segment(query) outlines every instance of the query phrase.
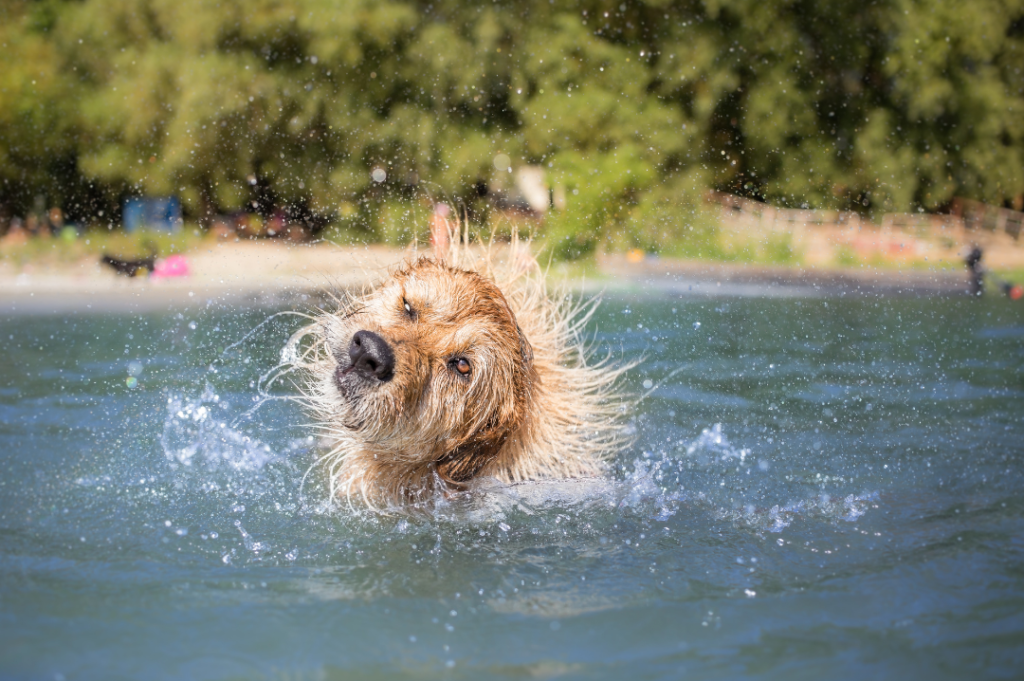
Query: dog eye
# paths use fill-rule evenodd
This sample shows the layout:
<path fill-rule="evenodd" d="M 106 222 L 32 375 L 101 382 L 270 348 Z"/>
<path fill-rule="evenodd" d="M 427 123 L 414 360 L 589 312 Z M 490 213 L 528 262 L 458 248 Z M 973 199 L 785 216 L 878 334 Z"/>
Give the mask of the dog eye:
<path fill-rule="evenodd" d="M 464 376 L 468 376 L 471 372 L 471 366 L 469 361 L 465 358 L 458 358 L 450 361 L 449 366 L 455 371 Z"/>
<path fill-rule="evenodd" d="M 412 307 L 408 301 L 403 298 L 403 304 L 405 311 L 410 317 L 414 317 L 415 315 L 414 311 Z"/>

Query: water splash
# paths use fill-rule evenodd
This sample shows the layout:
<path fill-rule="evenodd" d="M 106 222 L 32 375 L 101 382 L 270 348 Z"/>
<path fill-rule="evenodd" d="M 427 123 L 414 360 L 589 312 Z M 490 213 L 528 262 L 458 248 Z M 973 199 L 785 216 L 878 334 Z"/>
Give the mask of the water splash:
<path fill-rule="evenodd" d="M 787 476 L 766 458 L 758 456 L 749 448 L 737 447 L 730 443 L 720 423 L 716 423 L 691 441 L 681 440 L 672 448 L 656 452 L 645 451 L 625 473 L 622 485 L 624 492 L 618 506 L 664 521 L 674 515 L 683 503 L 710 508 L 716 517 L 761 531 L 780 532 L 791 525 L 797 517 L 812 517 L 824 520 L 854 521 L 865 513 L 879 498 L 876 492 L 844 494 L 840 499 L 822 491 L 796 500 L 780 501 L 778 496 L 792 493 L 792 486 L 786 483 Z"/>
<path fill-rule="evenodd" d="M 856 520 L 879 502 L 876 492 L 835 495 L 801 488 L 797 497 L 784 471 L 750 449 L 734 446 L 727 437 L 721 424 L 713 424 L 691 440 L 680 440 L 664 450 L 646 451 L 621 467 L 619 479 L 543 481 L 502 485 L 491 482 L 482 483 L 475 488 L 472 503 L 446 510 L 471 522 L 502 522 L 513 511 L 530 515 L 568 510 L 576 517 L 593 518 L 614 509 L 615 513 L 664 522 L 686 509 L 707 513 L 712 517 L 760 532 L 780 533 L 800 517 L 828 522 Z"/>
<path fill-rule="evenodd" d="M 711 429 L 703 429 L 700 436 L 686 446 L 685 452 L 688 457 L 700 452 L 709 452 L 719 455 L 722 461 L 733 459 L 738 459 L 740 464 L 744 463 L 747 456 L 752 452 L 748 449 L 736 449 L 729 443 L 724 434 L 720 423 L 716 423 Z"/>
<path fill-rule="evenodd" d="M 647 450 L 620 466 L 618 478 L 542 481 L 505 485 L 492 481 L 481 481 L 468 498 L 453 503 L 441 498 L 431 514 L 439 522 L 502 524 L 515 515 L 545 515 L 570 509 L 574 517 L 607 518 L 609 513 L 666 522 L 686 508 L 759 532 L 780 533 L 800 517 L 831 522 L 856 520 L 878 503 L 878 493 L 854 493 L 830 494 L 823 491 L 794 490 L 782 469 L 750 448 L 732 445 L 720 422 L 703 429 L 694 439 L 681 439 L 658 450 Z M 299 449 L 307 453 L 313 442 L 307 436 L 282 447 L 273 447 L 238 427 L 233 408 L 208 384 L 197 398 L 174 393 L 167 399 L 167 413 L 160 442 L 167 460 L 186 469 L 202 466 L 204 471 L 212 469 L 259 478 L 266 466 L 285 460 Z M 348 508 L 328 498 L 306 500 L 300 505 L 315 515 L 352 515 Z M 277 488 L 276 493 L 290 499 L 298 491 Z M 245 540 L 246 529 L 236 526 Z"/>
<path fill-rule="evenodd" d="M 272 547 L 264 542 L 255 540 L 243 526 L 240 520 L 235 519 L 234 525 L 241 535 L 245 548 L 259 558 L 260 552 L 268 550 Z"/>
<path fill-rule="evenodd" d="M 230 405 L 216 394 L 210 385 L 206 385 L 199 398 L 190 399 L 180 394 L 171 394 L 167 401 L 167 414 L 160 440 L 164 452 L 169 460 L 187 466 L 193 465 L 198 459 L 209 465 L 224 465 L 236 470 L 258 470 L 283 456 L 251 435 L 237 429 L 231 425 Z"/>

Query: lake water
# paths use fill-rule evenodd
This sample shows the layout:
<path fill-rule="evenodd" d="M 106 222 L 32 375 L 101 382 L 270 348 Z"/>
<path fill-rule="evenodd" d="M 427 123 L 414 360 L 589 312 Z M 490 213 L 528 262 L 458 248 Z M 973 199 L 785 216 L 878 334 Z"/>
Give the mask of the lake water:
<path fill-rule="evenodd" d="M 636 443 L 621 452 L 611 480 L 495 487 L 429 516 L 374 519 L 331 505 L 317 470 L 302 480 L 318 451 L 300 408 L 287 399 L 288 381 L 263 387 L 288 335 L 302 321 L 265 310 L 211 306 L 140 315 L 11 316 L 0 319 L 4 349 L 0 378 L 0 676 L 11 679 L 776 678 L 1021 678 L 1024 658 L 1024 306 L 999 299 L 829 298 L 825 299 L 677 298 L 617 294 L 606 299 L 592 325 L 597 350 L 644 361 L 629 373 L 627 388 L 644 397 L 631 421 Z"/>

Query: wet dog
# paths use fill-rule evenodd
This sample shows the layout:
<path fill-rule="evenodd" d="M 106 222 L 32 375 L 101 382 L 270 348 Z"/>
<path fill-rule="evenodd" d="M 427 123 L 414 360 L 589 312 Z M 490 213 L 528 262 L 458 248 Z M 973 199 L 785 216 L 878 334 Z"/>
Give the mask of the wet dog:
<path fill-rule="evenodd" d="M 605 361 L 590 365 L 580 334 L 594 306 L 574 306 L 567 297 L 557 302 L 548 295 L 543 274 L 517 241 L 506 250 L 507 266 L 496 265 L 495 249 L 477 257 L 455 238 L 432 258 L 424 257 L 407 262 L 367 291 L 339 299 L 337 309 L 322 314 L 298 336 L 306 337 L 306 352 L 297 362 L 306 373 L 304 394 L 331 448 L 321 461 L 328 469 L 333 493 L 381 510 L 423 503 L 470 488 L 475 480 L 491 477 L 503 482 L 602 475 L 621 438 L 621 399 L 614 387 L 622 370 Z"/>

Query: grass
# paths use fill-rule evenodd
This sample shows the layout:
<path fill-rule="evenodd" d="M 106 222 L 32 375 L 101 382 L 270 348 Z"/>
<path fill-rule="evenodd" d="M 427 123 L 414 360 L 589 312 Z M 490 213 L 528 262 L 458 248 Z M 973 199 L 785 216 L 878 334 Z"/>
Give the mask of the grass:
<path fill-rule="evenodd" d="M 775 234 L 748 236 L 724 230 L 712 225 L 691 229 L 685 238 L 663 244 L 655 251 L 659 256 L 728 263 L 797 266 L 802 263 L 802 253 L 796 248 L 790 235 L 786 234 Z"/>
<path fill-rule="evenodd" d="M 845 244 L 841 244 L 835 249 L 834 256 L 834 263 L 843 267 L 855 267 L 862 264 L 861 259 L 853 248 Z"/>
<path fill-rule="evenodd" d="M 0 263 L 20 267 L 30 263 L 38 263 L 55 265 L 99 258 L 103 253 L 124 259 L 140 258 L 153 254 L 163 257 L 175 253 L 182 253 L 198 247 L 205 239 L 205 234 L 193 226 L 174 233 L 155 231 L 140 231 L 132 233 L 102 228 L 90 229 L 81 234 L 66 230 L 56 236 L 45 238 L 33 238 L 21 243 L 0 243 Z"/>
<path fill-rule="evenodd" d="M 1019 284 L 1024 285 L 1024 268 L 1014 268 L 1010 269 L 996 269 L 992 271 L 1000 278 L 1015 284 Z"/>
<path fill-rule="evenodd" d="M 840 244 L 835 247 L 832 262 L 834 266 L 845 268 L 894 269 L 902 270 L 960 272 L 965 268 L 960 260 L 950 260 L 921 257 L 895 259 L 886 257 L 881 252 L 872 252 L 866 255 L 859 254 L 850 246 L 846 244 Z"/>

